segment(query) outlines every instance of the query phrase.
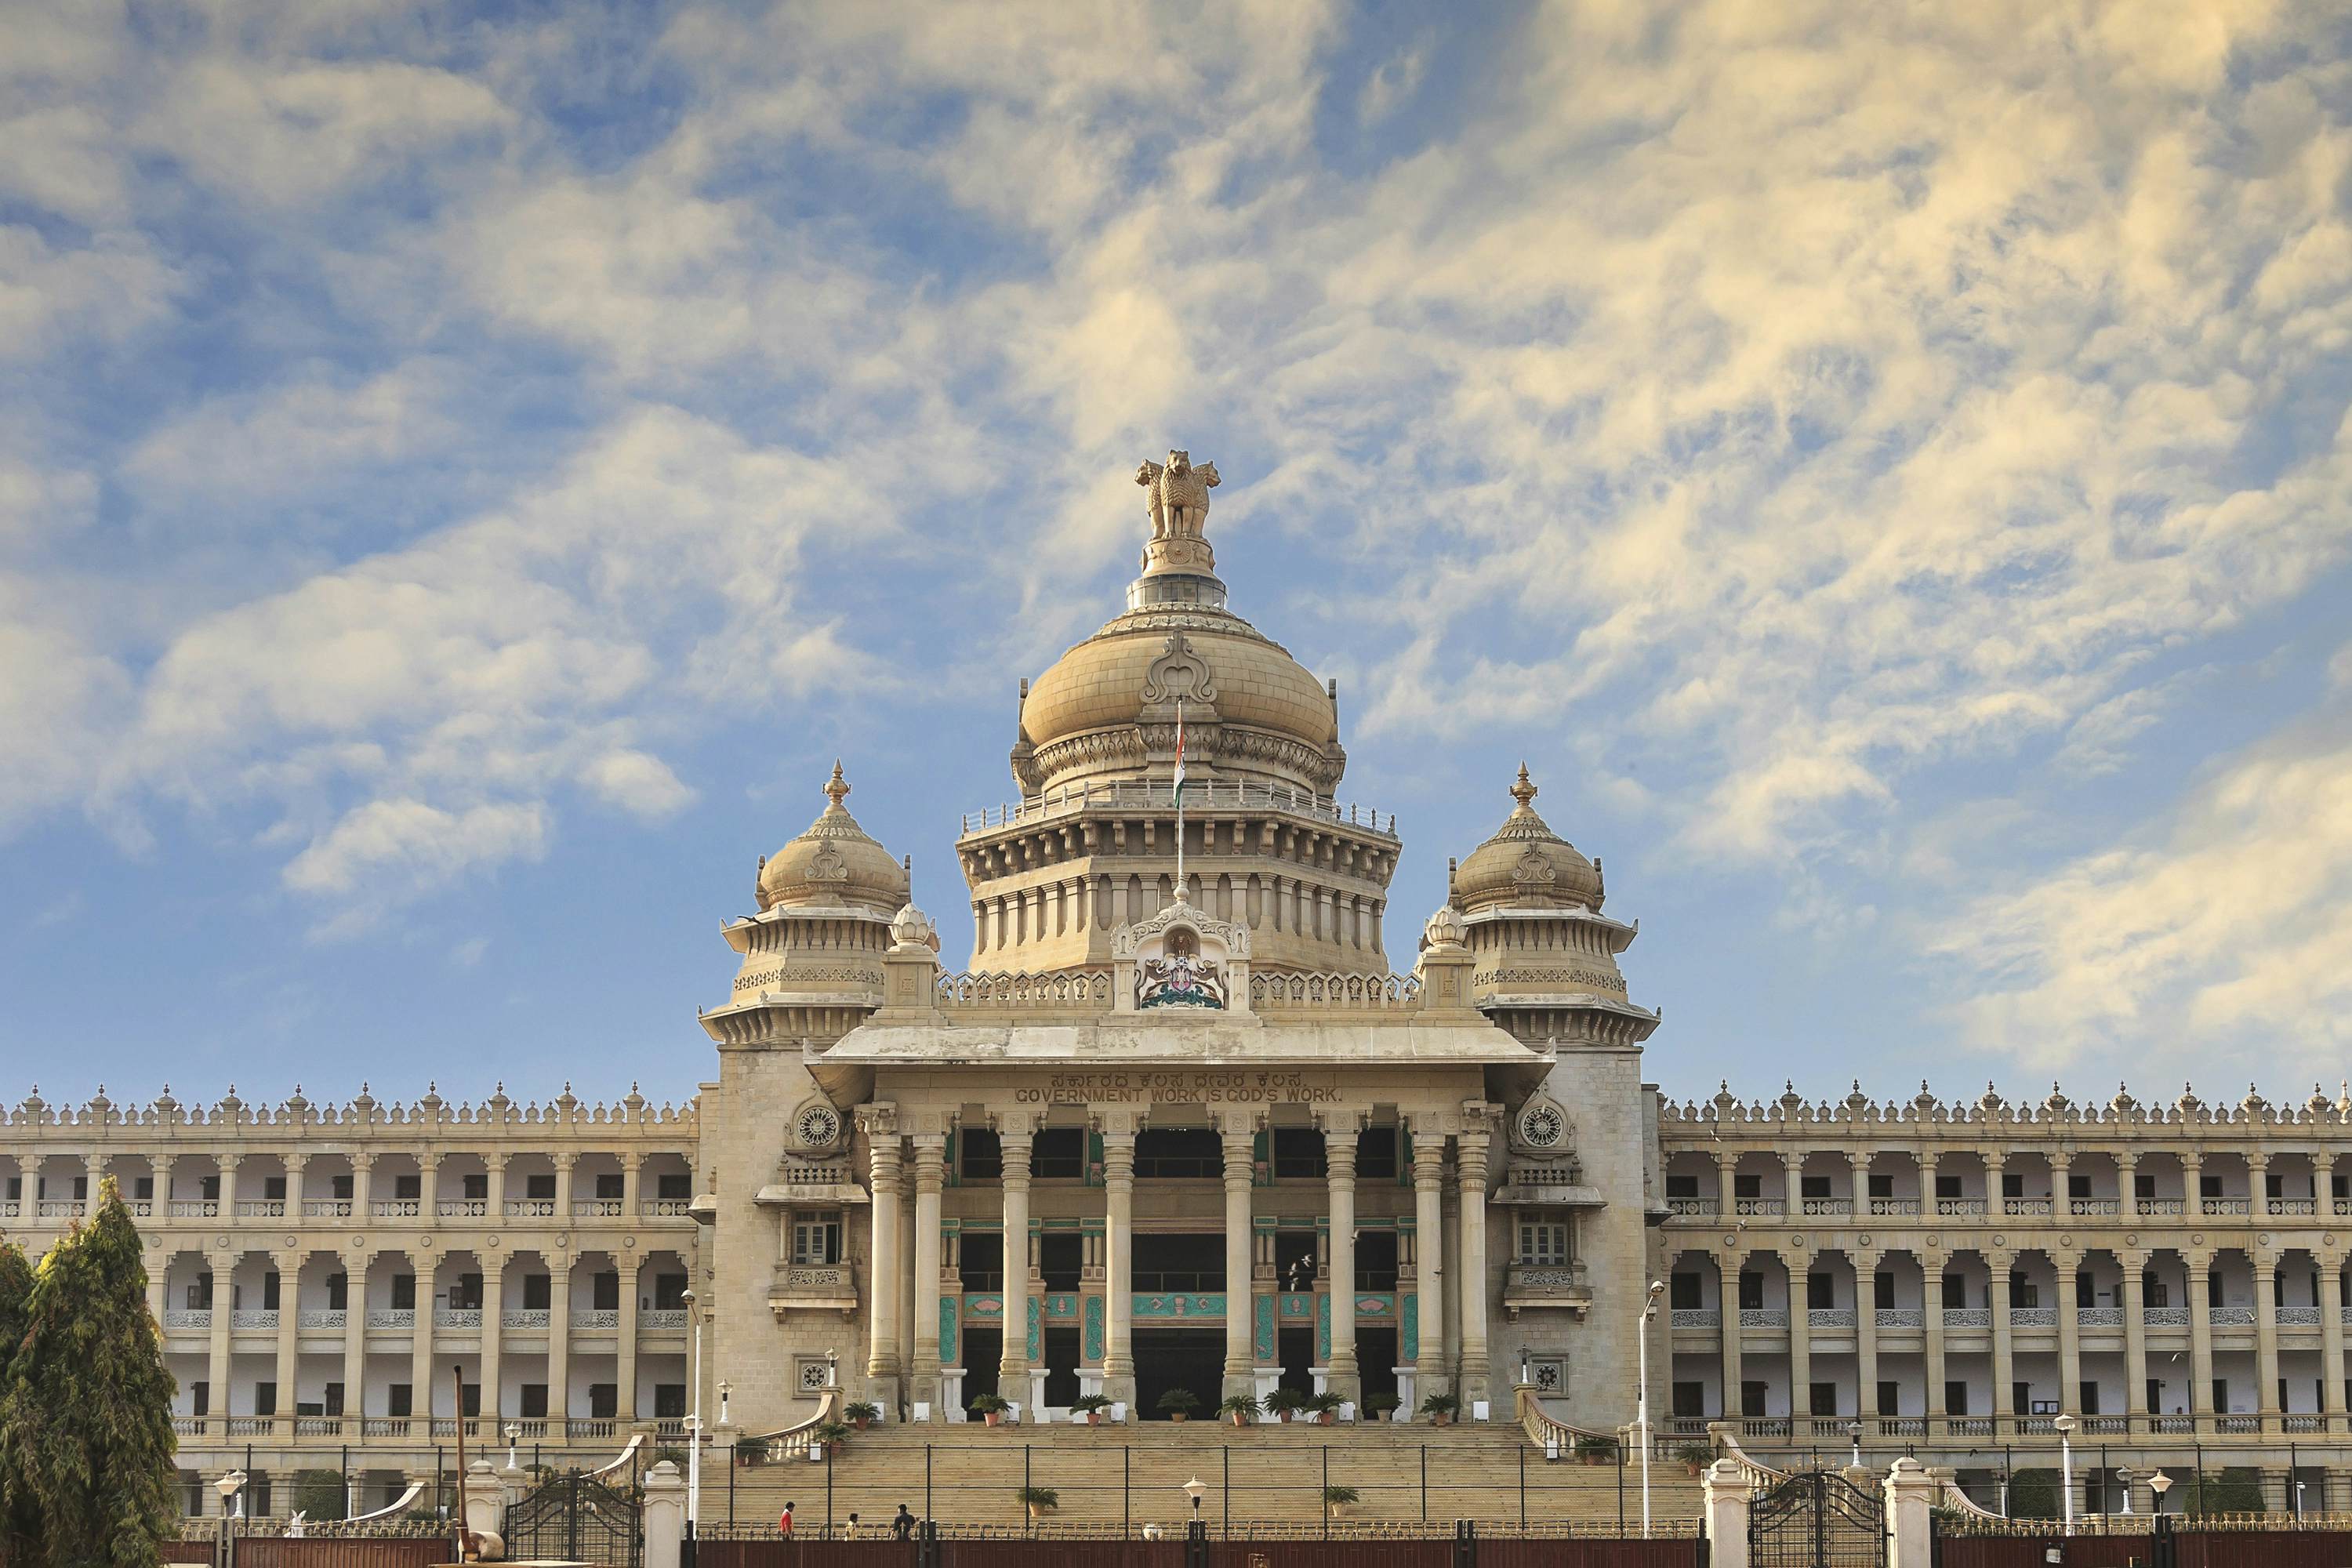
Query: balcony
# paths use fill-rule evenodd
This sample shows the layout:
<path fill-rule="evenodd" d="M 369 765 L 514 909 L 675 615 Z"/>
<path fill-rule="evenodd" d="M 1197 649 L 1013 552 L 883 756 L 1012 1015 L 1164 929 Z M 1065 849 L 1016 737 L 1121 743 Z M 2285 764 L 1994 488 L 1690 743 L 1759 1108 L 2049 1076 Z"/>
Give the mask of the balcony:
<path fill-rule="evenodd" d="M 1987 1214 L 1987 1201 L 1982 1198 L 1955 1197 L 1939 1197 L 1935 1200 L 1935 1214 L 1939 1216 L 1957 1216 L 1981 1215 Z"/>
<path fill-rule="evenodd" d="M 214 1218 L 218 1216 L 219 1205 L 215 1200 L 195 1199 L 192 1200 L 171 1200 L 168 1205 L 168 1216 L 173 1218 Z"/>
<path fill-rule="evenodd" d="M 1670 1327 L 1675 1330 L 1715 1330 L 1720 1327 L 1720 1314 L 1717 1309 L 1671 1309 L 1670 1313 Z"/>
<path fill-rule="evenodd" d="M 340 1416 L 297 1416 L 294 1421 L 294 1433 L 297 1437 L 334 1437 L 342 1435 L 343 1422 Z"/>
<path fill-rule="evenodd" d="M 618 1437 L 621 1425 L 616 1418 L 602 1417 L 583 1418 L 567 1418 L 563 1424 L 566 1436 L 574 1439 L 609 1439 Z"/>
<path fill-rule="evenodd" d="M 1888 1197 L 1873 1197 L 1868 1200 L 1868 1213 L 1874 1216 L 1917 1215 L 1923 1211 L 1920 1198 Z"/>
<path fill-rule="evenodd" d="M 2244 1215 L 2251 1214 L 2251 1199 L 2244 1197 L 2203 1197 L 2200 1199 L 2200 1214 L 2210 1216 Z"/>
<path fill-rule="evenodd" d="M 2322 1310 L 2316 1306 L 2279 1306 L 2274 1309 L 2274 1319 L 2277 1325 L 2283 1327 L 2321 1326 Z"/>
<path fill-rule="evenodd" d="M 11 1199 L 0 1199 L 0 1218 L 20 1218 L 22 1205 L 20 1200 Z"/>
<path fill-rule="evenodd" d="M 513 1218 L 554 1217 L 556 1206 L 554 1199 L 522 1198 L 505 1200 L 504 1216 Z"/>
<path fill-rule="evenodd" d="M 346 1327 L 349 1315 L 345 1309 L 325 1308 L 321 1309 L 303 1309 L 299 1313 L 298 1328 L 301 1330 L 339 1331 Z"/>
<path fill-rule="evenodd" d="M 1874 1310 L 1874 1325 L 1880 1330 L 1925 1330 L 1926 1315 L 1922 1309 L 1882 1308 Z"/>
<path fill-rule="evenodd" d="M 2185 1328 L 2190 1325 L 2189 1310 L 2184 1307 L 2149 1307 L 2143 1311 L 2143 1322 L 2146 1327 Z"/>
<path fill-rule="evenodd" d="M 1809 1328 L 1814 1330 L 1853 1330 L 1856 1326 L 1856 1311 L 1850 1308 L 1831 1308 L 1827 1309 L 1809 1309 L 1807 1315 Z"/>
<path fill-rule="evenodd" d="M 501 1329 L 509 1330 L 545 1331 L 551 1327 L 551 1316 L 550 1309 L 510 1308 L 502 1310 L 500 1316 Z"/>
<path fill-rule="evenodd" d="M 1812 1197 L 1801 1200 L 1802 1215 L 1809 1217 L 1851 1215 L 1854 1210 L 1851 1198 L 1829 1197 Z"/>
<path fill-rule="evenodd" d="M 1790 1314 L 1786 1309 L 1742 1308 L 1738 1313 L 1739 1328 L 1744 1329 L 1786 1330 L 1790 1325 Z"/>
<path fill-rule="evenodd" d="M 1734 1212 L 1736 1216 L 1769 1216 L 1784 1215 L 1786 1208 L 1785 1201 L 1780 1198 L 1753 1197 L 1740 1197 L 1735 1199 Z"/>
<path fill-rule="evenodd" d="M 277 1308 L 260 1309 L 234 1309 L 231 1314 L 231 1326 L 233 1331 L 273 1331 L 278 1326 L 280 1314 Z"/>
<path fill-rule="evenodd" d="M 324 1218 L 349 1218 L 352 1212 L 352 1202 L 348 1199 L 305 1199 L 303 1205 L 303 1214 L 305 1217 Z"/>
<path fill-rule="evenodd" d="M 438 1199 L 436 1205 L 436 1215 L 442 1217 L 487 1217 L 488 1207 L 487 1199 L 469 1198 Z"/>
<path fill-rule="evenodd" d="M 147 1218 L 152 1215 L 154 1204 L 149 1199 L 133 1199 L 125 1201 L 125 1207 L 131 1215 L 137 1218 Z"/>
<path fill-rule="evenodd" d="M 2315 1215 L 2318 1211 L 2315 1198 L 2294 1198 L 2278 1197 L 2266 1200 L 2266 1213 L 2272 1215 Z"/>
<path fill-rule="evenodd" d="M 2004 1197 L 2001 1201 L 2001 1211 L 2004 1215 L 2020 1217 L 2048 1216 L 2053 1213 L 2053 1200 L 2048 1197 Z"/>
<path fill-rule="evenodd" d="M 1991 1325 L 1991 1312 L 1990 1308 L 1946 1307 L 1942 1315 L 1945 1329 L 1989 1329 Z"/>
<path fill-rule="evenodd" d="M 370 1202 L 370 1213 L 376 1217 L 418 1217 L 422 1211 L 421 1200 L 414 1198 L 394 1198 Z"/>
<path fill-rule="evenodd" d="M 82 1216 L 85 1207 L 84 1201 L 76 1199 L 42 1199 L 37 1201 L 37 1217 L 43 1219 L 68 1219 Z"/>
<path fill-rule="evenodd" d="M 2185 1201 L 2178 1198 L 2141 1197 L 2134 1199 L 2134 1212 L 2140 1216 L 2159 1216 L 2182 1215 L 2185 1211 Z"/>
<path fill-rule="evenodd" d="M 2256 1320 L 2255 1310 L 2252 1305 L 2237 1306 L 2217 1306 L 2209 1309 L 2208 1321 L 2210 1325 L 2215 1327 L 2252 1327 Z"/>
<path fill-rule="evenodd" d="M 618 1199 L 593 1198 L 573 1200 L 572 1211 L 574 1217 L 622 1217 L 625 1212 L 624 1202 Z"/>
<path fill-rule="evenodd" d="M 2076 1313 L 2077 1326 L 2081 1328 L 2121 1328 L 2125 1326 L 2125 1310 L 2118 1307 L 2077 1307 Z"/>
<path fill-rule="evenodd" d="M 654 1217 L 691 1217 L 691 1198 L 657 1198 L 644 1202 L 641 1206 L 644 1215 Z"/>
<path fill-rule="evenodd" d="M 641 1331 L 651 1332 L 667 1331 L 682 1331 L 688 1328 L 688 1313 L 684 1308 L 647 1310 L 640 1313 L 639 1322 Z"/>
<path fill-rule="evenodd" d="M 1718 1213 L 1718 1200 L 1711 1198 L 1689 1197 L 1669 1197 L 1667 1202 L 1670 1214 L 1678 1216 L 1713 1216 Z"/>
<path fill-rule="evenodd" d="M 617 1331 L 619 1324 L 619 1313 L 617 1309 L 589 1309 L 574 1308 L 570 1316 L 571 1327 L 575 1331 Z"/>
<path fill-rule="evenodd" d="M 360 1424 L 362 1437 L 407 1437 L 411 1431 L 412 1418 L 404 1416 L 362 1418 Z"/>
<path fill-rule="evenodd" d="M 1512 1263 L 1507 1269 L 1503 1301 L 1513 1321 L 1522 1310 L 1530 1308 L 1564 1310 L 1580 1315 L 1590 1309 L 1592 1298 L 1585 1266 L 1580 1259 L 1561 1264 Z"/>
<path fill-rule="evenodd" d="M 283 1217 L 286 1212 L 286 1203 L 281 1199 L 260 1199 L 257 1200 L 238 1200 L 234 1206 L 237 1217 L 254 1218 L 264 1217 Z"/>
<path fill-rule="evenodd" d="M 209 1308 L 167 1310 L 163 1312 L 162 1326 L 166 1331 L 209 1329 L 213 1313 Z"/>
<path fill-rule="evenodd" d="M 414 1329 L 415 1321 L 415 1309 L 384 1308 L 370 1308 L 367 1312 L 366 1325 L 369 1330 L 400 1330 Z"/>
<path fill-rule="evenodd" d="M 2054 1328 L 2058 1326 L 2058 1313 L 2055 1308 L 2027 1307 L 2011 1309 L 2009 1315 L 2011 1329 Z"/>
<path fill-rule="evenodd" d="M 2121 1200 L 2113 1198 L 2076 1197 L 2068 1199 L 2068 1213 L 2075 1216 L 2093 1216 L 2119 1215 L 2121 1211 Z"/>
<path fill-rule="evenodd" d="M 436 1308 L 433 1321 L 437 1329 L 462 1329 L 478 1331 L 483 1324 L 483 1310 L 478 1307 L 467 1308 L 444 1306 Z"/>

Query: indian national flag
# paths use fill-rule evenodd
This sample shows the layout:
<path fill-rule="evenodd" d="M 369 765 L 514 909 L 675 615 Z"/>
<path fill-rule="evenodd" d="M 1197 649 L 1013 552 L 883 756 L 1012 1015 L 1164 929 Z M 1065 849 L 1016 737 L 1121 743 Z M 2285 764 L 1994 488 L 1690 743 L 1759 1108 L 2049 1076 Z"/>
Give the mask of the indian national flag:
<path fill-rule="evenodd" d="M 1173 782 L 1174 798 L 1181 809 L 1183 790 L 1186 780 L 1184 756 L 1184 732 L 1181 703 L 1181 699 L 1178 703 L 1178 727 Z"/>

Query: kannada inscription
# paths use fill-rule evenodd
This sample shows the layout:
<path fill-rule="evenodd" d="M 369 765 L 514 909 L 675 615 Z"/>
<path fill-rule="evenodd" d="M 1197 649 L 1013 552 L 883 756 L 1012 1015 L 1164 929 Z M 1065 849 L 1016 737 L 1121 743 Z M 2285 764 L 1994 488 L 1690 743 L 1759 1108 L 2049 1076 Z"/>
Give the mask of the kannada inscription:
<path fill-rule="evenodd" d="M 1302 1071 L 1197 1070 L 1071 1072 L 1053 1074 L 1042 1086 L 1021 1086 L 1013 1090 L 1016 1101 L 1034 1103 L 1114 1104 L 1179 1103 L 1231 1104 L 1324 1103 L 1339 1101 L 1341 1092 L 1337 1082 L 1317 1081 Z"/>

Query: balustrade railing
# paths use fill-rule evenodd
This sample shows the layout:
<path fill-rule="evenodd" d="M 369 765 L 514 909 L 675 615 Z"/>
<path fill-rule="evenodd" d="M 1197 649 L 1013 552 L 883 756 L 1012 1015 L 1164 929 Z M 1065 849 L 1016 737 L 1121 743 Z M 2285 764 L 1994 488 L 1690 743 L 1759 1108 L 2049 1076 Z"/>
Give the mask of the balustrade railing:
<path fill-rule="evenodd" d="M 942 1008 L 1070 1008 L 1102 1011 L 1112 1005 L 1112 975 L 1109 970 L 1087 970 L 1046 973 L 996 972 L 962 972 L 938 976 L 934 988 L 935 1004 Z"/>
<path fill-rule="evenodd" d="M 1270 811 L 1352 826 L 1394 838 L 1396 816 L 1290 787 L 1239 779 L 1188 783 L 1185 803 L 1188 811 Z M 1173 785 L 1154 781 L 1121 780 L 1083 784 L 961 815 L 961 833 L 1043 822 L 1091 808 L 1174 809 Z"/>
<path fill-rule="evenodd" d="M 1252 973 L 1249 983 L 1252 1006 L 1279 1010 L 1285 1007 L 1402 1010 L 1418 1005 L 1420 981 L 1412 975 L 1325 973 Z"/>

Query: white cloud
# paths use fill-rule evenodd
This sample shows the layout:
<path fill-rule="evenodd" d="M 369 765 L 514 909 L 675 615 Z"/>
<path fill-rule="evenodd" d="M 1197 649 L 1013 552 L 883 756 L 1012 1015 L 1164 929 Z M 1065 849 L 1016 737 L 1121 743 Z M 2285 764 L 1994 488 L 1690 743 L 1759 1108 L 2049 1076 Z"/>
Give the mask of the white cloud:
<path fill-rule="evenodd" d="M 652 820 L 670 816 L 690 805 L 696 795 L 658 757 L 635 750 L 618 750 L 604 753 L 588 763 L 583 773 L 583 782 L 594 795 L 608 803 Z"/>
<path fill-rule="evenodd" d="M 528 804 L 483 805 L 453 813 L 411 798 L 372 801 L 347 815 L 287 865 L 284 882 L 295 890 L 325 896 L 362 892 L 370 902 L 394 904 L 440 887 L 476 868 L 493 866 L 514 858 L 538 859 L 544 852 L 550 825 L 541 808 Z"/>

